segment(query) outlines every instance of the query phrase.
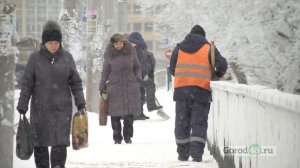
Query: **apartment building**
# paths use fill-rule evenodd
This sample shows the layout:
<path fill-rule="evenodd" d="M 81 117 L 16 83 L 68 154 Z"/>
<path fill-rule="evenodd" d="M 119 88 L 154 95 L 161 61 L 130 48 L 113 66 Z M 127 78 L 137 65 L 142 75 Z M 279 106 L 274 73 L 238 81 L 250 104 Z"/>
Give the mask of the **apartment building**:
<path fill-rule="evenodd" d="M 40 37 L 44 23 L 48 20 L 58 20 L 59 15 L 61 7 L 61 0 L 16 0 L 16 30 L 18 34 L 19 38 L 28 37 Z"/>
<path fill-rule="evenodd" d="M 127 24 L 127 32 L 130 33 L 135 31 L 140 32 L 143 36 L 148 46 L 148 49 L 153 52 L 156 58 L 162 59 L 166 59 L 164 55 L 165 50 L 162 43 L 164 36 L 158 32 L 154 26 L 155 12 L 153 14 L 147 15 L 146 15 L 141 12 L 141 8 L 137 1 L 135 0 L 127 0 L 128 10 L 127 8 L 128 13 Z"/>

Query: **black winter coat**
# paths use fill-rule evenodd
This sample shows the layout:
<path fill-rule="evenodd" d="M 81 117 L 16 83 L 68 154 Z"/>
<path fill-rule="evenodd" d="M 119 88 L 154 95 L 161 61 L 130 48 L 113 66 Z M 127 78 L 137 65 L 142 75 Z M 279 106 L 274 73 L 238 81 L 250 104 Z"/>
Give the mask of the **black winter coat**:
<path fill-rule="evenodd" d="M 148 51 L 147 52 L 147 57 L 146 61 L 148 72 L 149 77 L 153 80 L 154 80 L 154 73 L 155 69 L 156 61 L 154 57 L 154 54 L 152 52 Z"/>
<path fill-rule="evenodd" d="M 82 81 L 77 71 L 72 55 L 60 48 L 58 52 L 54 54 L 49 53 L 45 47 L 41 45 L 41 50 L 32 54 L 28 61 L 22 81 L 22 85 L 17 110 L 26 112 L 28 109 L 29 100 L 31 99 L 30 112 L 30 121 L 34 131 L 35 137 L 35 146 L 39 146 L 70 145 L 70 129 L 72 118 L 72 100 L 71 91 L 73 95 L 77 106 L 84 106 L 85 102 L 82 85 Z"/>
<path fill-rule="evenodd" d="M 206 39 L 202 35 L 196 34 L 188 34 L 182 42 L 178 43 L 174 50 L 173 50 L 171 58 L 169 67 L 170 69 L 170 73 L 174 76 L 176 66 L 178 57 L 178 53 L 179 49 L 180 49 L 185 52 L 189 53 L 193 53 L 197 51 L 205 44 L 209 44 Z M 204 103 L 209 103 L 211 100 L 211 92 L 208 91 L 202 88 L 195 86 L 189 86 L 185 87 L 175 88 L 173 98 L 174 101 L 182 99 L 193 100 L 198 101 Z M 227 67 L 227 62 L 225 58 L 221 56 L 221 55 L 217 48 L 216 48 L 215 52 L 216 52 L 215 56 L 216 76 L 220 78 L 221 77 L 226 73 Z M 209 61 L 211 60 L 210 57 L 210 52 L 208 56 Z"/>
<path fill-rule="evenodd" d="M 143 79 L 145 75 L 148 75 L 148 70 L 146 60 L 147 62 L 147 46 L 142 36 L 139 32 L 134 32 L 132 33 L 131 33 L 128 40 L 131 42 L 136 44 L 136 51 L 137 55 L 140 65 L 142 76 Z"/>

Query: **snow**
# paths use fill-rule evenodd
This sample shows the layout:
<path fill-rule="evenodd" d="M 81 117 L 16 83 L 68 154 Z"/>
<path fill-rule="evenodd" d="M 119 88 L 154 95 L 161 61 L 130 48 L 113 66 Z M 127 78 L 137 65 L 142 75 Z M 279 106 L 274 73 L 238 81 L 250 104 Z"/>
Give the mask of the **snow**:
<path fill-rule="evenodd" d="M 98 119 L 98 114 L 93 112 L 88 112 L 89 124 L 89 147 L 77 151 L 72 149 L 72 146 L 68 147 L 68 151 L 66 165 L 67 168 L 145 168 L 170 168 L 185 167 L 194 168 L 198 167 L 207 168 L 215 168 L 219 167 L 217 163 L 206 148 L 203 157 L 203 162 L 192 162 L 190 157 L 190 161 L 182 162 L 177 160 L 177 156 L 174 131 L 175 102 L 172 99 L 172 91 L 167 91 L 164 89 L 158 89 L 156 94 L 161 103 L 164 107 L 165 112 L 172 117 L 168 120 L 163 120 L 154 112 L 144 112 L 151 118 L 148 120 L 139 120 L 134 122 L 134 135 L 132 139 L 133 143 L 131 144 L 125 144 L 123 140 L 121 144 L 114 144 L 112 137 L 112 130 L 110 124 L 110 119 L 109 117 L 107 126 L 99 126 Z M 23 161 L 17 158 L 14 152 L 14 168 L 33 168 L 35 167 L 33 155 L 28 161 Z M 15 111 L 15 125 L 18 121 L 18 113 Z M 14 98 L 18 99 L 19 94 L 17 90 Z"/>
<path fill-rule="evenodd" d="M 259 1 L 233 0 L 229 1 L 211 0 L 204 0 L 200 1 L 192 0 L 163 0 L 159 1 L 153 0 L 137 0 L 141 5 L 142 13 L 147 14 L 155 13 L 155 21 L 154 25 L 155 29 L 165 36 L 169 38 L 171 46 L 183 40 L 185 36 L 195 24 L 200 24 L 205 30 L 208 41 L 214 41 L 221 54 L 227 59 L 229 63 L 235 62 L 239 67 L 237 70 L 245 74 L 248 84 L 264 85 L 273 88 L 290 93 L 297 93 L 300 86 L 300 67 L 300 57 L 299 53 L 300 49 L 299 41 L 300 37 L 300 14 L 300 0 L 273 0 Z"/>

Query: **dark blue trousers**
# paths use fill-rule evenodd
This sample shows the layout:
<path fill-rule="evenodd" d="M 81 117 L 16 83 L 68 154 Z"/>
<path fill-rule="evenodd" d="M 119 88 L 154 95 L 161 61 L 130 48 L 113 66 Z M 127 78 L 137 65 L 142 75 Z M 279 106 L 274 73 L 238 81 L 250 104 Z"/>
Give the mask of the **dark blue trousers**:
<path fill-rule="evenodd" d="M 175 135 L 177 147 L 177 152 L 179 156 L 183 158 L 187 158 L 190 156 L 193 158 L 202 158 L 206 141 L 207 133 L 207 123 L 210 106 L 210 103 L 201 103 L 197 101 L 189 100 L 180 100 L 176 102 L 176 108 L 175 131 Z"/>

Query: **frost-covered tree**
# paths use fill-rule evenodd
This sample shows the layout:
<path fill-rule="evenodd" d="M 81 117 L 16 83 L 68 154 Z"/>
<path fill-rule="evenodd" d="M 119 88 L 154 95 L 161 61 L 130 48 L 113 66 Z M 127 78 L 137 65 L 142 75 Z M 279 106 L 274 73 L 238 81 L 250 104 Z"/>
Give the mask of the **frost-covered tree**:
<path fill-rule="evenodd" d="M 173 45 L 182 40 L 186 34 L 194 24 L 199 24 L 204 27 L 207 33 L 207 37 L 209 41 L 214 40 L 217 46 L 228 60 L 231 66 L 239 79 L 243 83 L 266 85 L 286 92 L 300 93 L 300 47 L 299 43 L 300 33 L 300 1 L 294 0 L 274 0 L 258 1 L 234 0 L 230 1 L 212 0 L 204 0 L 200 1 L 192 0 L 167 0 L 157 1 L 151 0 L 145 1 L 139 0 L 145 15 L 149 12 L 155 12 L 157 15 L 155 26 L 159 27 L 161 32 L 171 38 Z"/>
<path fill-rule="evenodd" d="M 13 46 L 14 42 L 14 33 L 15 29 L 14 25 L 15 21 L 15 7 L 16 5 L 14 0 L 0 0 L 0 74 L 1 78 L 0 83 L 0 133 L 1 137 L 0 144 L 0 167 L 13 168 L 13 148 L 14 126 L 14 91 L 14 78 L 15 58 L 17 51 L 18 53 L 17 47 Z"/>
<path fill-rule="evenodd" d="M 65 0 L 61 2 L 63 7 L 61 10 L 59 18 L 59 24 L 60 24 L 62 28 L 63 38 L 63 44 L 64 48 L 72 54 L 76 63 L 81 57 L 81 38 L 79 32 L 79 13 L 78 15 L 80 3 L 79 0 Z"/>

